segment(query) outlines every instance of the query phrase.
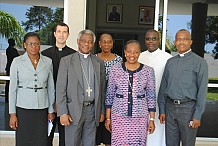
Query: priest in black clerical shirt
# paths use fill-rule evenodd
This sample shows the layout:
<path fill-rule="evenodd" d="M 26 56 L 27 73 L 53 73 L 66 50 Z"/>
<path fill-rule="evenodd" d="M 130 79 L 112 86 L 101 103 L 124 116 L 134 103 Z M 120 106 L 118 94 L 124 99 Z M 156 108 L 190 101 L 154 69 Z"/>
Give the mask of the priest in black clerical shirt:
<path fill-rule="evenodd" d="M 66 41 L 69 35 L 69 28 L 67 24 L 63 23 L 58 23 L 55 28 L 54 35 L 56 39 L 56 43 L 55 46 L 54 46 L 43 51 L 42 50 L 42 55 L 44 55 L 52 59 L 53 67 L 53 76 L 55 85 L 56 85 L 57 77 L 58 70 L 60 61 L 62 57 L 69 55 L 76 52 L 76 51 L 66 45 Z M 65 135 L 64 126 L 60 124 L 60 118 L 56 116 L 58 115 L 55 113 L 55 118 L 53 122 L 53 127 L 50 134 L 48 138 L 48 146 L 52 146 L 53 139 L 56 126 L 56 124 L 58 125 L 59 139 L 59 146 L 65 146 Z M 54 105 L 55 112 L 56 112 L 56 102 Z"/>

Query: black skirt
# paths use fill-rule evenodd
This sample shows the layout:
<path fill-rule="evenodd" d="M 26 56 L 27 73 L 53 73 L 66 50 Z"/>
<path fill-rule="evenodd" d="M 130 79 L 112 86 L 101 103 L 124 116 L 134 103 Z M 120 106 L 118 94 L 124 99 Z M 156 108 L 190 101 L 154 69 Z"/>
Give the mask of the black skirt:
<path fill-rule="evenodd" d="M 16 131 L 16 146 L 47 146 L 48 128 L 48 116 L 47 118 L 48 113 L 48 109 L 25 109 L 17 107 L 16 109 L 17 111 L 16 116 L 17 114 L 18 122 L 18 127 Z"/>
<path fill-rule="evenodd" d="M 105 121 L 102 122 L 100 122 L 98 127 L 97 128 L 96 141 L 96 145 L 100 145 L 101 143 L 109 145 L 107 144 L 111 144 L 111 134 L 105 127 Z"/>

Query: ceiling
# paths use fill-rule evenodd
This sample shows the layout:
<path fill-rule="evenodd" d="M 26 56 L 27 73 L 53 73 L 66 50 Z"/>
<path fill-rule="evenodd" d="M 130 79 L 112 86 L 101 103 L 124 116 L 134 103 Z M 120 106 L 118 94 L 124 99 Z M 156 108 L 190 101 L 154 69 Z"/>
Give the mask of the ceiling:
<path fill-rule="evenodd" d="M 208 3 L 208 16 L 217 16 L 218 14 L 218 0 L 168 0 L 168 14 L 187 15 L 191 15 L 192 13 L 192 4 L 195 3 Z M 27 5 L 47 6 L 50 7 L 63 7 L 64 5 L 64 0 L 0 0 L 0 3 L 18 4 Z M 165 0 L 160 0 L 162 4 L 162 2 Z M 131 0 L 134 1 L 136 0 Z"/>

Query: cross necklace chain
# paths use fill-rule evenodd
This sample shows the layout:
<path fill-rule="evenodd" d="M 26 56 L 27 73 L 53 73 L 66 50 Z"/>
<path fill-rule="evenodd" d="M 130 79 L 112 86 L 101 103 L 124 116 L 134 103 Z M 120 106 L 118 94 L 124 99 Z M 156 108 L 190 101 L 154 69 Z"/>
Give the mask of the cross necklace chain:
<path fill-rule="evenodd" d="M 86 92 L 88 93 L 88 97 L 92 96 L 91 95 L 92 89 L 90 87 L 90 77 L 91 79 L 90 74 L 90 66 L 88 63 L 89 68 L 88 66 L 88 70 L 89 74 L 87 78 L 86 74 L 84 70 L 84 66 L 83 68 L 82 62 L 81 64 L 82 69 L 87 85 L 88 85 L 88 89 L 87 87 Z"/>

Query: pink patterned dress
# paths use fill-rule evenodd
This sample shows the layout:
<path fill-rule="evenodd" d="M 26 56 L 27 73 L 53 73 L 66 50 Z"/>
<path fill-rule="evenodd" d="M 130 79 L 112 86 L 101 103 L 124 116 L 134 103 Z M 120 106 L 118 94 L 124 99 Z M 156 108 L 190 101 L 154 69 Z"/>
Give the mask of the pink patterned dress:
<path fill-rule="evenodd" d="M 123 62 L 122 64 L 118 64 L 113 66 L 110 71 L 105 104 L 106 104 L 106 108 L 111 108 L 112 130 L 112 139 L 111 146 L 145 146 L 146 142 L 148 123 L 148 119 L 149 111 L 156 111 L 156 105 L 155 101 L 156 96 L 155 87 L 155 79 L 154 72 L 153 68 L 142 64 L 140 66 L 137 70 L 133 71 L 127 70 Z"/>

